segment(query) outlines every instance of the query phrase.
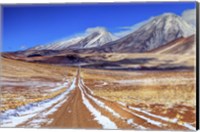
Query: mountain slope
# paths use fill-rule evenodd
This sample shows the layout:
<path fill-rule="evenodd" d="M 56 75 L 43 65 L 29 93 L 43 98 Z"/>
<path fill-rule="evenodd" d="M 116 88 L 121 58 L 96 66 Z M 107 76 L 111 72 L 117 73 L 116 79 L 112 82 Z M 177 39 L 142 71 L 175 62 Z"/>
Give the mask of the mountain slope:
<path fill-rule="evenodd" d="M 68 40 L 60 41 L 48 44 L 49 45 L 41 45 L 28 49 L 29 50 L 60 50 L 68 48 L 68 47 L 77 43 L 84 38 L 82 37 L 76 37 Z"/>
<path fill-rule="evenodd" d="M 109 32 L 104 28 L 100 27 L 93 28 L 86 30 L 86 31 L 85 35 L 74 38 L 68 40 L 57 42 L 53 44 L 45 45 L 38 46 L 30 49 L 31 50 L 55 50 L 68 51 L 78 53 L 94 53 L 104 52 L 108 53 L 112 52 L 133 53 L 137 53 L 150 51 L 166 44 L 172 41 L 182 37 L 185 38 L 190 36 L 194 34 L 194 30 L 192 26 L 190 25 L 184 20 L 181 17 L 174 14 L 168 13 L 164 14 L 156 17 L 147 23 L 146 23 L 137 30 L 122 38 L 118 39 Z"/>
<path fill-rule="evenodd" d="M 104 45 L 99 49 L 97 49 L 101 51 L 99 52 L 126 52 L 133 53 L 140 52 L 144 52 L 152 50 L 166 44 L 171 41 L 177 39 L 181 37 L 186 37 L 190 36 L 194 34 L 194 29 L 186 22 L 181 17 L 174 14 L 167 13 L 160 16 L 156 17 L 149 22 L 144 25 L 134 32 L 122 38 Z"/>
<path fill-rule="evenodd" d="M 185 38 L 182 37 L 171 42 L 167 44 L 152 50 L 153 51 L 149 51 L 152 53 L 167 54 L 183 54 L 194 55 L 195 53 L 195 37 L 193 34 L 192 36 Z"/>
<path fill-rule="evenodd" d="M 90 36 L 89 34 L 88 36 L 84 38 L 75 45 L 70 46 L 69 49 L 81 49 L 86 48 L 99 47 L 105 44 L 106 43 L 110 42 L 117 39 L 115 36 L 114 36 L 104 28 L 95 28 L 94 30 L 93 28 L 91 32 L 90 30 L 86 32 L 90 32 Z"/>
<path fill-rule="evenodd" d="M 114 36 L 104 28 L 98 27 L 94 28 L 87 29 L 86 33 L 84 33 L 84 35 L 77 37 L 66 40 L 60 41 L 46 45 L 42 45 L 34 47 L 28 50 L 57 50 L 74 49 L 82 49 L 86 48 L 99 47 L 105 44 L 106 43 L 110 42 L 117 39 L 115 36 Z"/>
<path fill-rule="evenodd" d="M 183 55 L 188 54 L 194 56 L 195 42 L 194 36 L 194 32 L 193 28 L 189 25 L 180 17 L 176 15 L 167 13 L 160 16 L 156 17 L 144 25 L 134 32 L 122 38 L 116 40 L 112 35 L 103 28 L 96 28 L 92 30 L 86 31 L 88 35 L 76 38 L 51 45 L 46 45 L 35 47 L 31 49 L 23 51 L 19 51 L 11 53 L 6 53 L 2 54 L 3 57 L 22 60 L 34 62 L 42 62 L 46 63 L 76 65 L 97 62 L 99 66 L 100 62 L 106 57 L 94 57 L 93 55 L 101 53 L 117 53 L 143 53 L 144 57 L 146 57 L 146 53 L 150 52 L 158 57 L 157 53 L 170 54 L 176 54 Z M 88 58 L 77 56 L 84 54 L 91 54 L 93 57 Z M 109 60 L 109 56 L 105 58 Z M 103 64 L 100 64 L 105 66 L 105 62 Z"/>

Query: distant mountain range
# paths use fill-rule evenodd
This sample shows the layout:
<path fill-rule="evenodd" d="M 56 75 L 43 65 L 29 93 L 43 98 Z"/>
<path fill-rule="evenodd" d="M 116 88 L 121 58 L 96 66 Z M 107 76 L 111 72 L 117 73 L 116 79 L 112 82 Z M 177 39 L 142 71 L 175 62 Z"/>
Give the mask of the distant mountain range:
<path fill-rule="evenodd" d="M 195 33 L 195 29 L 189 24 L 179 16 L 174 14 L 169 13 L 165 13 L 165 14 L 155 17 L 143 25 L 135 31 L 121 38 L 118 38 L 104 28 L 95 28 L 95 30 L 90 31 L 86 31 L 85 35 L 80 36 L 72 38 L 68 40 L 60 41 L 53 43 L 45 45 L 40 45 L 23 51 L 19 51 L 10 53 L 3 53 L 2 55 L 7 58 L 18 59 L 27 61 L 40 62 L 47 62 L 51 63 L 51 62 L 55 63 L 62 60 L 62 62 L 71 63 L 71 62 L 65 60 L 67 55 L 72 54 L 83 54 L 114 53 L 139 53 L 172 54 L 186 54 L 193 55 L 195 52 L 195 38 L 194 40 Z M 81 61 L 76 59 L 77 55 L 73 55 L 66 59 L 71 59 L 77 61 Z M 42 57 L 49 57 L 45 58 Z"/>
<path fill-rule="evenodd" d="M 83 49 L 95 47 L 100 47 L 109 42 L 113 41 L 117 39 L 117 37 L 116 37 L 109 32 L 104 28 L 97 27 L 97 28 L 92 29 L 92 31 L 86 31 L 86 33 L 84 33 L 88 35 L 86 35 L 77 37 L 69 39 L 70 40 L 61 41 L 46 45 L 42 45 L 31 48 L 28 50 L 57 50 L 74 49 Z M 90 33 L 87 33 L 88 32 Z"/>
<path fill-rule="evenodd" d="M 167 13 L 160 16 L 156 17 L 144 25 L 134 32 L 127 35 L 123 37 L 118 39 L 104 28 L 97 28 L 92 32 L 89 34 L 85 36 L 81 36 L 73 38 L 68 40 L 57 42 L 52 44 L 36 46 L 28 50 L 64 50 L 68 49 L 72 50 L 87 49 L 94 50 L 97 52 L 127 52 L 131 53 L 140 52 L 144 52 L 152 50 L 168 43 L 178 38 L 185 37 L 183 38 L 188 37 L 194 34 L 195 31 L 191 25 L 190 25 L 184 20 L 179 16 L 169 13 Z"/>
<path fill-rule="evenodd" d="M 171 14 L 167 13 L 169 14 L 164 14 L 160 16 L 156 17 L 152 20 L 144 25 L 134 32 L 126 36 L 115 41 L 110 42 L 102 46 L 99 50 L 105 52 L 122 52 L 135 53 L 146 52 L 154 49 L 164 45 L 172 41 L 182 37 L 186 38 L 194 34 L 194 29 L 186 22 L 180 17 L 174 14 Z"/>

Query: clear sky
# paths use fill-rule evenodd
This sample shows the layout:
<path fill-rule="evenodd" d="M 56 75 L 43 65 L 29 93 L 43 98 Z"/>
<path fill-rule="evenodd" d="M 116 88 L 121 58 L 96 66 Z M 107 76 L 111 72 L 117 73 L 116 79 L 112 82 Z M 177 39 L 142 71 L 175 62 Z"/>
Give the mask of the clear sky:
<path fill-rule="evenodd" d="M 115 4 L 83 4 L 75 5 L 71 4 L 55 5 L 56 4 L 48 5 L 4 5 L 3 8 L 2 18 L 3 22 L 3 45 L 2 47 L 3 51 L 12 51 L 21 50 L 25 48 L 29 48 L 37 45 L 50 43 L 76 34 L 84 32 L 87 28 L 100 26 L 107 28 L 109 32 L 115 33 L 119 32 L 123 29 L 119 27 L 124 27 L 131 26 L 146 20 L 153 16 L 157 16 L 162 14 L 168 12 L 174 13 L 178 15 L 181 15 L 183 11 L 195 8 L 195 3 L 193 2 L 188 3 L 184 2 L 172 3 L 137 3 Z"/>

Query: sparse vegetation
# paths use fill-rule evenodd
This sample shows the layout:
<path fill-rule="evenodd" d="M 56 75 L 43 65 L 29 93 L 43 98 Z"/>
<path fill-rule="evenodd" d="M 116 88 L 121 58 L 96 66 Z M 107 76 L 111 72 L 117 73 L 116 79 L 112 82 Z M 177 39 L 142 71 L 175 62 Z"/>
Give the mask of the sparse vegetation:
<path fill-rule="evenodd" d="M 45 81 L 51 81 L 56 83 L 59 82 L 63 81 L 62 79 L 67 77 L 67 79 L 71 81 L 72 78 L 75 74 L 76 70 L 75 68 L 71 68 L 59 66 L 43 64 L 39 64 L 23 62 L 20 61 L 7 59 L 3 58 L 2 61 L 3 68 L 2 69 L 2 78 L 7 78 L 8 80 L 11 79 L 10 81 L 11 83 L 14 79 L 15 80 L 19 82 L 21 80 L 25 80 L 29 81 L 33 78 L 34 78 Z M 14 109 L 20 106 L 22 106 L 31 103 L 37 102 L 55 97 L 60 94 L 64 92 L 66 89 L 66 87 L 63 88 L 54 92 L 48 92 L 49 88 L 44 87 L 32 88 L 30 83 L 30 87 L 14 86 L 3 86 L 1 90 L 1 104 L 0 111 L 4 111 L 10 109 Z"/>
<path fill-rule="evenodd" d="M 94 70 L 91 74 L 91 70 L 82 70 L 83 75 L 85 80 L 85 84 L 93 91 L 96 96 L 105 98 L 112 101 L 117 102 L 123 102 L 129 106 L 133 106 L 150 112 L 162 116 L 172 118 L 176 118 L 179 120 L 178 123 L 189 122 L 194 126 L 196 126 L 195 119 L 196 95 L 195 82 L 196 82 L 195 78 L 195 74 L 193 70 L 185 71 L 148 71 L 132 72 L 112 71 Z"/>
<path fill-rule="evenodd" d="M 194 108 L 196 103 L 195 100 L 195 80 L 194 76 L 195 76 L 193 71 L 178 71 L 168 72 L 164 71 L 164 72 L 160 71 L 154 72 L 130 72 L 106 71 L 102 74 L 101 70 L 95 72 L 93 79 L 89 77 L 90 71 L 84 70 L 84 74 L 83 76 L 87 79 L 86 84 L 91 87 L 95 94 L 101 97 L 101 96 L 106 97 L 114 101 L 120 101 L 125 102 L 130 104 L 135 103 L 144 103 L 151 104 L 156 103 L 165 105 L 170 106 L 177 104 L 183 104 L 188 105 Z M 106 86 L 105 84 L 106 81 Z"/>
<path fill-rule="evenodd" d="M 192 126 L 196 127 L 195 116 L 195 109 L 196 105 L 195 98 L 196 97 L 195 93 L 195 74 L 193 70 L 156 71 L 126 71 L 108 70 L 86 69 L 82 68 L 80 72 L 85 84 L 93 91 L 95 96 L 106 99 L 110 101 L 117 102 L 122 102 L 126 104 L 128 109 L 130 105 L 131 106 L 143 109 L 143 110 L 148 111 L 154 114 L 170 118 L 177 118 L 179 124 L 183 125 L 183 122 L 189 122 Z M 20 80 L 27 81 L 25 80 L 37 79 L 41 81 L 46 81 L 55 83 L 62 82 L 65 77 L 70 83 L 76 75 L 77 68 L 62 66 L 51 65 L 47 64 L 31 63 L 7 59 L 3 59 L 2 62 L 3 66 L 2 73 L 2 78 L 6 78 L 11 82 L 14 80 L 20 82 Z M 1 92 L 2 99 L 1 110 L 2 112 L 10 109 L 14 109 L 21 106 L 31 103 L 38 102 L 44 100 L 53 98 L 58 95 L 59 95 L 65 91 L 65 87 L 56 91 L 52 92 L 47 92 L 52 88 L 44 87 L 39 87 L 35 88 L 14 86 L 8 86 L 3 86 Z M 192 61 L 186 64 L 192 65 Z"/>

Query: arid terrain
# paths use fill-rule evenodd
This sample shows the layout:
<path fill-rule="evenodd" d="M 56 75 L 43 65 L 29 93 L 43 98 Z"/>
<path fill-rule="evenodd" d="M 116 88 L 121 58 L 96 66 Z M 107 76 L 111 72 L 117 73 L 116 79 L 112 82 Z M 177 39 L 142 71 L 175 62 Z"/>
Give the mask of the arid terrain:
<path fill-rule="evenodd" d="M 74 67 L 58 66 L 46 64 L 31 63 L 2 58 L 2 87 L 1 91 L 2 95 L 1 102 L 1 120 L 2 118 L 1 127 L 35 127 L 58 128 L 94 128 L 115 129 L 119 128 L 126 129 L 137 129 L 148 130 L 152 129 L 161 130 L 195 130 L 196 122 L 195 116 L 196 112 L 195 109 L 196 105 L 195 98 L 195 79 L 194 71 L 190 69 L 186 70 L 161 71 L 128 71 L 106 70 L 102 70 Z"/>
<path fill-rule="evenodd" d="M 52 12 L 44 16 L 45 20 L 40 22 L 46 24 L 52 23 L 51 26 L 35 27 L 35 21 L 40 19 L 30 16 L 30 20 L 34 18 L 29 30 L 26 26 L 31 23 L 26 23 L 17 28 L 19 30 L 13 30 L 12 25 L 17 26 L 15 22 L 16 18 L 8 19 L 8 33 L 4 36 L 8 36 L 4 44 L 6 48 L 1 54 L 1 104 L 0 127 L 61 128 L 118 129 L 149 130 L 196 130 L 196 117 L 197 113 L 196 106 L 196 21 L 195 15 L 196 9 L 189 10 L 192 13 L 194 18 L 188 21 L 180 13 L 188 10 L 176 12 L 168 10 L 171 9 L 165 4 L 167 11 L 155 13 L 163 7 L 157 3 L 145 15 L 140 12 L 130 11 L 123 13 L 116 14 L 113 8 L 103 8 L 99 5 L 100 8 L 91 8 L 96 10 L 101 9 L 96 16 L 103 10 L 103 13 L 98 20 L 99 24 L 89 19 L 86 19 L 93 23 L 87 25 L 84 15 L 90 14 L 89 9 L 84 4 L 84 10 L 71 10 L 77 6 L 65 7 L 71 9 L 60 19 L 56 19 L 55 23 L 51 19 L 47 21 L 46 16 L 50 17 L 54 15 L 59 16 Z M 49 30 L 55 24 L 60 25 L 59 22 L 63 22 L 62 28 L 57 28 L 51 32 L 45 33 L 40 31 L 45 27 Z M 122 8 L 123 10 L 130 9 L 145 9 L 150 7 L 152 3 L 145 7 L 140 4 L 136 4 L 131 8 Z M 114 22 L 109 26 L 104 25 L 103 16 L 107 17 L 105 21 Z M 120 16 L 125 16 L 129 18 L 134 17 L 129 21 L 124 19 Z M 28 29 L 25 36 L 21 35 L 24 31 L 24 27 Z M 62 8 L 57 9 L 52 6 L 50 11 L 57 11 Z M 33 16 L 40 16 L 38 9 L 32 12 L 38 14 Z M 35 35 L 30 35 L 31 29 L 34 28 Z M 119 21 L 112 20 L 115 16 L 119 16 Z M 76 16 L 70 13 L 81 11 Z M 121 11 L 119 3 L 115 8 Z M 172 8 L 178 10 L 183 5 L 177 5 L 178 8 Z M 111 10 L 115 14 L 107 16 Z M 104 9 L 109 9 L 108 13 L 104 13 Z M 121 4 L 128 7 L 132 3 L 126 4 Z M 43 9 L 46 13 L 46 6 L 39 9 Z M 13 11 L 11 16 L 17 16 Z M 82 13 L 88 9 L 88 13 Z M 67 18 L 66 23 L 62 20 Z M 79 20 L 70 21 L 75 18 Z M 69 13 L 69 17 L 64 17 Z M 67 24 L 72 21 L 72 25 Z M 117 22 L 122 22 L 119 26 Z M 18 42 L 18 38 L 23 39 Z M 128 26 L 124 23 L 129 22 Z M 144 19 L 138 20 L 144 16 Z M 73 25 L 79 22 L 77 26 Z M 63 33 L 60 29 L 64 29 Z M 89 27 L 92 25 L 96 27 Z M 193 7 L 195 7 L 195 1 Z"/>

